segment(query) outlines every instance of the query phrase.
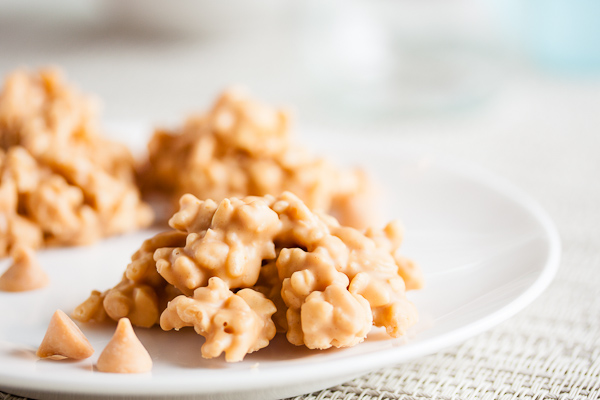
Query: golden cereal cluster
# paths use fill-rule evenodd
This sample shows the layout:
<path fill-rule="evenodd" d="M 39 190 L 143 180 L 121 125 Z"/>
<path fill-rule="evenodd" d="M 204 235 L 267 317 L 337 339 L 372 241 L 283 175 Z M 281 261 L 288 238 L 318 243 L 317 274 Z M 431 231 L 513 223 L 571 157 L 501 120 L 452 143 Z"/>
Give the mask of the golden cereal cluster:
<path fill-rule="evenodd" d="M 202 199 L 211 199 L 218 201 L 230 197 L 277 195 L 287 191 L 295 193 L 312 209 L 319 210 L 333 214 L 343 224 L 358 227 L 365 227 L 373 219 L 364 212 L 373 209 L 371 202 L 372 189 L 364 173 L 357 170 L 342 170 L 323 159 L 312 156 L 301 147 L 292 142 L 287 114 L 249 99 L 238 91 L 225 91 L 207 113 L 189 118 L 179 129 L 171 131 L 157 130 L 149 143 L 149 160 L 142 174 L 146 190 L 169 193 L 174 204 L 183 194 L 190 193 Z"/>
<path fill-rule="evenodd" d="M 76 245 L 90 243 L 102 237 L 149 226 L 153 217 L 151 209 L 141 201 L 135 182 L 133 159 L 126 147 L 102 137 L 99 133 L 96 106 L 93 100 L 81 94 L 65 83 L 59 73 L 53 70 L 43 70 L 33 73 L 18 71 L 8 76 L 0 95 L 0 257 L 4 256 L 16 245 L 38 248 L 47 245 Z"/>
<path fill-rule="evenodd" d="M 202 355 L 207 358 L 217 357 L 224 351 L 227 361 L 240 361 L 246 354 L 267 346 L 277 330 L 285 333 L 291 343 L 314 349 L 352 346 L 363 341 L 373 325 L 385 328 L 390 337 L 399 337 L 418 320 L 416 309 L 406 298 L 406 290 L 419 288 L 422 284 L 420 269 L 398 253 L 403 234 L 399 223 L 393 221 L 382 230 L 368 229 L 363 231 L 341 225 L 331 216 L 312 211 L 297 197 L 288 191 L 278 196 L 226 198 L 217 203 L 211 200 L 201 201 L 189 193 L 180 199 L 180 209 L 168 222 L 173 229 L 146 241 L 134 255 L 120 284 L 103 293 L 95 292 L 75 310 L 74 317 L 80 321 L 128 318 L 136 325 L 148 327 L 158 323 L 165 331 L 190 326 L 207 339 L 202 348 Z"/>

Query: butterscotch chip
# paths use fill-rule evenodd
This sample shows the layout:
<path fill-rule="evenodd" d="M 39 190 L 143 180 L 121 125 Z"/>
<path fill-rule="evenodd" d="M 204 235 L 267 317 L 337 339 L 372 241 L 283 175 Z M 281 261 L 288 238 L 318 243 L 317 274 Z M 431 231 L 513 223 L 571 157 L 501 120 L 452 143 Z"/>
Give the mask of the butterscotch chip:
<path fill-rule="evenodd" d="M 97 364 L 97 369 L 102 372 L 117 373 L 142 373 L 149 372 L 152 368 L 152 360 L 149 354 L 137 337 L 128 318 L 123 318 L 119 320 L 115 333 L 110 341 L 99 356 Z"/>
<path fill-rule="evenodd" d="M 37 351 L 36 355 L 41 358 L 60 358 L 83 359 L 90 357 L 95 351 L 88 340 L 81 331 L 69 317 L 62 310 L 57 310 L 52 317 L 45 335 Z"/>
<path fill-rule="evenodd" d="M 15 292 L 28 291 L 42 288 L 48 285 L 49 279 L 47 275 L 36 260 L 35 255 L 32 249 L 24 246 L 16 246 L 10 254 L 13 260 L 13 264 L 0 277 L 0 290 L 4 291 Z"/>

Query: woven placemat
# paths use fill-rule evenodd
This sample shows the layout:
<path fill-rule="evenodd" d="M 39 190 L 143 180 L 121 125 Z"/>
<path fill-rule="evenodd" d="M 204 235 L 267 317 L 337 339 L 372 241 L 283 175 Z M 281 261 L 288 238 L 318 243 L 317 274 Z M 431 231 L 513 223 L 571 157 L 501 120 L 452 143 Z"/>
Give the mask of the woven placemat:
<path fill-rule="evenodd" d="M 407 132 L 403 138 L 407 142 L 430 146 L 477 162 L 510 179 L 537 199 L 555 220 L 562 238 L 563 256 L 557 277 L 541 297 L 519 314 L 495 328 L 460 345 L 414 361 L 376 371 L 336 387 L 295 398 L 301 400 L 441 399 L 445 400 L 488 399 L 559 399 L 563 400 L 600 399 L 600 155 L 600 130 L 600 118 L 590 122 L 591 112 L 573 110 L 567 114 L 552 113 L 552 108 L 548 104 L 536 108 L 541 115 L 508 121 L 497 117 L 500 125 L 485 131 L 466 130 L 462 132 L 423 135 Z M 560 101 L 558 97 L 541 93 L 536 99 L 523 99 L 524 108 L 537 101 Z M 21 398 L 0 393 L 0 400 L 16 400 Z M 530 127 L 526 121 L 533 121 Z"/>

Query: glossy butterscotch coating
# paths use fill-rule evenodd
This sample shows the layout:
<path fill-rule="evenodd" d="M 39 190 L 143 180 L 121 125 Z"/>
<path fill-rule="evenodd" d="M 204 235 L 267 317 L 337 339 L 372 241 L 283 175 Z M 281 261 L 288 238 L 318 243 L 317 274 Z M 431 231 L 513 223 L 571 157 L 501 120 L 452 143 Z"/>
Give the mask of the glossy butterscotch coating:
<path fill-rule="evenodd" d="M 287 317 L 286 318 L 287 307 L 281 295 L 282 283 L 279 278 L 275 260 L 268 262 L 260 268 L 260 273 L 257 281 L 253 288 L 255 290 L 263 294 L 275 304 L 276 308 L 276 312 L 273 314 L 272 319 L 277 329 L 277 332 L 287 332 L 288 328 Z"/>
<path fill-rule="evenodd" d="M 170 302 L 166 310 L 162 313 L 160 321 L 161 328 L 165 330 L 178 329 L 188 326 L 193 326 L 197 333 L 205 337 L 206 341 L 201 348 L 203 358 L 212 358 L 217 357 L 224 352 L 226 360 L 230 362 L 241 361 L 245 355 L 267 346 L 269 342 L 275 335 L 276 329 L 271 317 L 276 310 L 274 304 L 263 295 L 251 289 L 243 289 L 234 294 L 223 280 L 217 277 L 211 277 L 207 286 L 196 289 L 192 297 L 179 296 Z"/>
<path fill-rule="evenodd" d="M 166 280 L 189 296 L 197 288 L 206 286 L 212 276 L 220 277 L 230 288 L 240 288 L 253 286 L 257 281 L 262 260 L 275 258 L 274 238 L 280 229 L 281 224 L 276 213 L 269 207 L 270 197 L 266 199 L 255 197 L 224 199 L 215 208 L 210 200 L 208 205 L 190 195 L 184 195 L 181 200 L 181 210 L 173 216 L 170 222 L 172 227 L 188 232 L 185 247 L 157 249 L 154 254 L 157 270 Z"/>
<path fill-rule="evenodd" d="M 126 317 L 135 325 L 145 327 L 150 327 L 159 322 L 160 313 L 166 308 L 167 302 L 182 293 L 167 282 L 158 274 L 153 256 L 156 249 L 163 248 L 171 248 L 185 244 L 186 233 L 178 231 L 167 231 L 156 235 L 143 243 L 141 247 L 132 257 L 131 262 L 127 267 L 122 279 L 116 286 L 102 293 L 98 291 L 93 291 L 89 298 L 77 307 L 72 314 L 74 318 L 82 322 L 92 321 L 103 322 L 107 316 L 116 321 Z"/>
<path fill-rule="evenodd" d="M 126 147 L 101 136 L 98 122 L 96 102 L 67 84 L 56 70 L 47 69 L 36 72 L 16 71 L 8 76 L 0 94 L 0 220 L 0 257 L 6 255 L 15 244 L 22 244 L 35 248 L 47 245 L 75 245 L 91 243 L 99 238 L 148 226 L 152 220 L 152 211 L 140 198 L 139 192 L 134 183 L 134 161 Z"/>
<path fill-rule="evenodd" d="M 399 264 L 394 256 L 397 252 L 402 238 L 401 228 L 397 222 L 392 222 L 381 231 L 377 232 L 371 229 L 364 234 L 352 228 L 339 226 L 331 226 L 332 236 L 342 241 L 347 250 L 344 256 L 346 262 L 340 264 L 340 269 L 350 280 L 349 291 L 355 294 L 360 294 L 369 301 L 373 314 L 373 321 L 375 325 L 385 327 L 389 336 L 398 337 L 404 334 L 406 330 L 416 322 L 418 317 L 416 309 L 406 298 L 406 287 L 402 274 L 411 277 L 412 288 L 420 288 L 423 283 L 422 278 L 413 266 L 413 273 L 409 276 L 405 263 Z M 330 255 L 336 251 L 337 247 L 330 247 Z"/>
<path fill-rule="evenodd" d="M 282 284 L 281 295 L 287 306 L 288 340 L 295 344 L 305 344 L 309 347 L 323 348 L 321 342 L 307 343 L 301 316 L 310 314 L 303 310 L 305 299 L 315 291 L 322 292 L 331 285 L 339 286 L 354 295 L 359 295 L 369 302 L 372 314 L 371 319 L 376 326 L 383 326 L 392 337 L 399 337 L 418 320 L 416 309 L 406 298 L 406 289 L 402 275 L 411 276 L 412 289 L 422 286 L 422 277 L 413 263 L 410 270 L 405 266 L 408 262 L 398 254 L 403 232 L 398 222 L 392 222 L 380 231 L 372 229 L 362 232 L 356 229 L 339 225 L 336 220 L 329 217 L 312 213 L 295 197 L 287 194 L 274 204 L 284 225 L 280 239 L 286 244 L 287 248 L 282 249 L 276 262 Z M 343 340 L 332 338 L 330 345 L 339 346 L 351 345 L 353 339 L 347 337 Z M 357 328 L 355 333 L 364 339 L 368 330 Z M 403 260 L 402 264 L 397 264 L 396 259 Z"/>
<path fill-rule="evenodd" d="M 370 330 L 373 323 L 373 319 L 368 301 L 362 296 L 349 292 L 345 287 L 336 285 L 329 285 L 322 291 L 313 291 L 306 299 L 301 308 L 300 321 L 304 344 L 310 349 L 325 349 L 331 347 L 350 347 L 362 342 Z"/>
<path fill-rule="evenodd" d="M 157 130 L 149 143 L 149 159 L 144 171 L 144 184 L 148 189 L 171 193 L 171 198 L 175 200 L 185 193 L 190 193 L 202 199 L 212 199 L 218 202 L 225 198 L 249 196 L 279 195 L 285 191 L 295 192 L 311 209 L 332 213 L 344 223 L 363 228 L 372 222 L 372 188 L 365 174 L 357 170 L 343 170 L 324 159 L 313 156 L 292 140 L 288 114 L 282 110 L 273 108 L 253 100 L 240 91 L 230 90 L 221 94 L 210 109 L 204 114 L 191 117 L 179 128 L 171 131 Z"/>

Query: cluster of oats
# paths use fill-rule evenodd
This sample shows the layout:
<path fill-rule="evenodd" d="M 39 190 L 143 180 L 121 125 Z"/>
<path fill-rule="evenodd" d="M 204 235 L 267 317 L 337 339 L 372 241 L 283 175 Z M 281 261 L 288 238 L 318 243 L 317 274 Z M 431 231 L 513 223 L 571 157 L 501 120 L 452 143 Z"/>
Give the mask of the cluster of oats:
<path fill-rule="evenodd" d="M 134 161 L 126 146 L 110 141 L 100 135 L 95 102 L 65 83 L 58 72 L 53 70 L 43 70 L 38 72 L 17 71 L 8 76 L 0 95 L 0 257 L 7 255 L 16 244 L 36 248 L 48 245 L 77 245 L 90 243 L 102 237 L 149 226 L 153 217 L 151 208 L 140 200 L 140 194 L 135 184 Z"/>
<path fill-rule="evenodd" d="M 289 190 L 300 197 L 310 208 L 333 214 L 342 224 L 362 228 L 373 220 L 366 212 L 373 209 L 371 198 L 373 190 L 364 173 L 357 170 L 340 170 L 324 159 L 313 157 L 291 140 L 288 117 L 286 113 L 249 99 L 238 91 L 227 91 L 221 95 L 206 114 L 189 118 L 182 127 L 174 131 L 156 131 L 149 143 L 149 158 L 144 173 L 144 186 L 150 191 L 170 194 L 173 204 L 184 194 L 190 193 L 202 199 L 212 199 L 217 201 L 230 197 L 277 195 Z"/>
<path fill-rule="evenodd" d="M 291 343 L 314 349 L 352 346 L 363 341 L 373 325 L 384 328 L 391 337 L 402 336 L 417 319 L 416 308 L 406 299 L 406 291 L 422 286 L 421 271 L 398 251 L 403 237 L 400 225 L 394 221 L 381 230 L 368 229 L 364 231 L 341 225 L 332 216 L 312 211 L 295 195 L 285 192 L 278 196 L 226 198 L 217 203 L 211 200 L 201 201 L 189 193 L 181 198 L 179 211 L 168 222 L 173 229 L 147 240 L 133 256 L 120 283 L 104 293 L 95 292 L 75 310 L 74 317 L 81 321 L 128 318 L 136 325 L 148 327 L 158 323 L 165 330 L 192 327 L 207 340 L 202 348 L 202 356 L 212 358 L 224 353 L 227 361 L 240 361 L 246 354 L 266 347 L 277 331 L 284 332 Z"/>

